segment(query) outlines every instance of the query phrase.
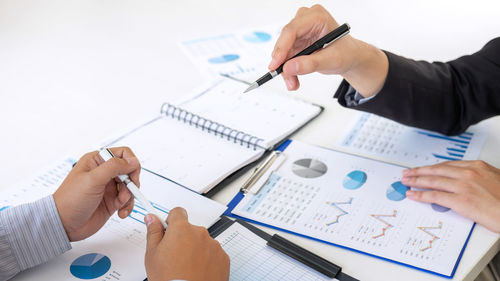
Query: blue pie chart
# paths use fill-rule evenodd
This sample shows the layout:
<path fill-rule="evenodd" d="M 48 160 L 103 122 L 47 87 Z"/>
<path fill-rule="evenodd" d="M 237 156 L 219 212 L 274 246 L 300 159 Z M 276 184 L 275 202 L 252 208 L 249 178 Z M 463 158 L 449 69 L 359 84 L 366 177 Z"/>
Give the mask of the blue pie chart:
<path fill-rule="evenodd" d="M 451 209 L 446 207 L 433 203 L 432 202 L 431 206 L 434 211 L 441 212 L 446 212 L 450 210 Z"/>
<path fill-rule="evenodd" d="M 229 62 L 234 61 L 240 58 L 240 56 L 236 54 L 225 54 L 220 56 L 209 58 L 208 61 L 209 63 L 214 64 L 221 64 Z"/>
<path fill-rule="evenodd" d="M 101 254 L 95 253 L 91 253 L 79 257 L 73 261 L 70 267 L 70 271 L 73 276 L 80 279 L 92 279 L 100 277 L 104 275 L 110 269 L 111 265 L 111 260 L 106 256 Z"/>
<path fill-rule="evenodd" d="M 397 181 L 392 184 L 388 188 L 386 192 L 386 196 L 389 200 L 396 201 L 400 201 L 406 198 L 406 192 L 408 189 L 408 187 L 402 184 L 401 181 Z"/>
<path fill-rule="evenodd" d="M 344 188 L 351 190 L 354 190 L 359 188 L 366 182 L 367 178 L 367 176 L 365 172 L 359 170 L 355 170 L 346 175 L 346 176 L 343 180 L 343 184 Z"/>
<path fill-rule="evenodd" d="M 244 34 L 244 38 L 247 42 L 254 43 L 262 43 L 266 42 L 270 40 L 272 36 L 270 34 L 263 32 L 253 32 L 245 35 Z"/>

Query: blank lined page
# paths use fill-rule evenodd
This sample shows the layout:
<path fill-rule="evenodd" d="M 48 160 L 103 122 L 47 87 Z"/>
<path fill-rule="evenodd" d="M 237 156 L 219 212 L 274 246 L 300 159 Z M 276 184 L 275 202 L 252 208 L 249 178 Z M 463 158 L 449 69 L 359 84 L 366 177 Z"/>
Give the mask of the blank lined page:
<path fill-rule="evenodd" d="M 235 222 L 225 231 L 215 238 L 219 242 L 230 258 L 230 280 L 243 280 L 247 281 L 260 280 L 302 280 L 306 281 L 321 280 L 338 280 L 336 279 L 331 279 L 326 276 L 266 245 L 266 241 L 249 230 L 240 224 Z"/>
<path fill-rule="evenodd" d="M 178 106 L 203 117 L 225 125 L 232 128 L 263 139 L 269 148 L 290 134 L 320 113 L 321 109 L 320 107 L 304 101 L 282 94 L 275 93 L 265 90 L 265 86 L 243 94 L 248 85 L 235 81 L 226 78 L 220 81 L 204 92 L 195 94 L 192 98 L 178 105 Z"/>

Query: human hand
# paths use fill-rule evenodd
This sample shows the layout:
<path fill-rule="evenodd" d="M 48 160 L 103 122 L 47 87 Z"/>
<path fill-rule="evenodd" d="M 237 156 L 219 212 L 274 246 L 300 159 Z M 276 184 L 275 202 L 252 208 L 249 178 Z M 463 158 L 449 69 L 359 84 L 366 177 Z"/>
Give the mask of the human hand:
<path fill-rule="evenodd" d="M 328 46 L 310 55 L 297 57 L 286 62 L 283 68 L 282 76 L 289 91 L 299 89 L 300 84 L 297 76 L 314 72 L 326 74 L 340 74 L 361 94 L 366 98 L 375 94 L 383 87 L 388 70 L 388 59 L 382 51 L 364 42 L 355 39 L 347 35 Z M 339 26 L 335 19 L 321 5 L 315 5 L 310 8 L 300 8 L 294 19 L 283 28 L 274 48 L 269 69 L 274 70 L 285 61 L 310 45 Z"/>
<path fill-rule="evenodd" d="M 429 189 L 433 189 L 428 191 L 423 191 L 409 190 L 406 194 L 408 198 L 418 201 L 430 203 L 435 203 L 452 209 L 456 212 L 465 217 L 475 221 L 494 232 L 500 233 L 500 170 L 482 161 L 451 161 L 435 165 L 405 170 L 403 173 L 402 183 L 408 186 Z"/>
<path fill-rule="evenodd" d="M 147 244 L 145 260 L 145 265 L 149 281 L 161 281 L 177 279 L 182 280 L 196 281 L 203 280 L 228 280 L 229 276 L 229 258 L 217 241 L 211 238 L 205 228 L 191 225 L 188 221 L 186 211 L 182 208 L 174 208 L 169 214 L 167 221 L 168 226 L 165 232 L 161 223 L 155 215 L 149 214 L 145 217 L 145 222 L 147 226 Z"/>
<path fill-rule="evenodd" d="M 63 225 L 70 241 L 77 241 L 87 238 L 99 230 L 117 209 L 120 218 L 126 218 L 132 210 L 134 203 L 132 194 L 119 179 L 115 180 L 118 175 L 128 174 L 134 183 L 139 186 L 140 163 L 131 150 L 126 147 L 119 147 L 110 149 L 116 157 L 105 162 L 96 151 L 85 154 L 73 168 L 61 185 L 53 195 L 56 206 Z"/>

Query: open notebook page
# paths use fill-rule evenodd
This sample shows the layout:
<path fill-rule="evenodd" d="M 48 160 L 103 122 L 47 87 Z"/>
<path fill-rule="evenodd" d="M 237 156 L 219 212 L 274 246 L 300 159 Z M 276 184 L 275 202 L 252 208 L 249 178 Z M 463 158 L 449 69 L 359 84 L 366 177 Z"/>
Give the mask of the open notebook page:
<path fill-rule="evenodd" d="M 201 129 L 170 117 L 162 117 L 135 130 L 131 133 L 107 145 L 110 146 L 129 146 L 134 152 L 141 162 L 142 167 L 199 193 L 205 193 L 222 180 L 245 165 L 257 159 L 265 152 L 261 149 L 255 149 L 220 137 Z"/>
<path fill-rule="evenodd" d="M 211 86 L 212 87 L 202 93 L 198 93 L 192 97 L 177 105 L 188 111 L 237 130 L 244 132 L 264 140 L 260 145 L 269 148 L 279 142 L 313 118 L 321 112 L 321 107 L 289 96 L 268 91 L 263 88 L 256 89 L 251 92 L 243 94 L 248 85 L 226 78 Z"/>
<path fill-rule="evenodd" d="M 326 280 L 338 280 L 330 278 L 268 246 L 266 241 L 240 224 L 236 222 L 215 238 L 219 242 L 230 258 L 231 262 L 230 267 L 230 280 L 245 280 L 249 281 L 256 280 L 303 280 L 307 281 Z"/>

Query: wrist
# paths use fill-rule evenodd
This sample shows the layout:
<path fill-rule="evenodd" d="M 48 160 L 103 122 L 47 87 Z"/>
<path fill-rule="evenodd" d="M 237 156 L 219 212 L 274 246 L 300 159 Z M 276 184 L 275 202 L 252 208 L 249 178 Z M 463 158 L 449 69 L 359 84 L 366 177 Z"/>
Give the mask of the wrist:
<path fill-rule="evenodd" d="M 54 201 L 54 204 L 55 206 L 61 222 L 61 224 L 68 238 L 69 238 L 69 231 L 66 220 L 64 216 L 64 210 L 63 212 L 64 207 L 62 205 L 62 198 L 60 198 L 60 193 L 59 195 L 58 190 L 56 190 L 52 196 Z"/>
<path fill-rule="evenodd" d="M 369 44 L 354 38 L 356 47 L 352 53 L 353 57 L 351 65 L 348 70 L 341 74 L 345 80 L 365 98 L 371 97 L 378 93 L 382 88 L 385 82 L 387 76 L 389 64 L 386 54 L 381 50 Z"/>

